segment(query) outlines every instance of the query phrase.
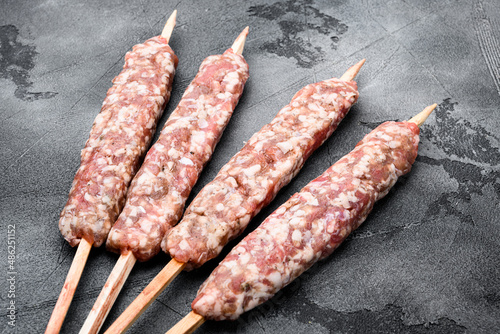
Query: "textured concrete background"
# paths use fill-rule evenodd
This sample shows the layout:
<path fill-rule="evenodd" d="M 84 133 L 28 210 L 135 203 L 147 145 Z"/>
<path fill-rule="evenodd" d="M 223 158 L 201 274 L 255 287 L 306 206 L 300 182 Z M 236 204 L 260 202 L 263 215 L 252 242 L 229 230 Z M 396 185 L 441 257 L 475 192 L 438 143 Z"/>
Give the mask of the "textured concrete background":
<path fill-rule="evenodd" d="M 411 173 L 400 180 L 386 198 L 380 201 L 367 221 L 328 259 L 318 264 L 267 303 L 234 322 L 208 322 L 197 332 L 252 333 L 489 333 L 500 332 L 500 160 L 499 156 L 500 54 L 500 2 L 495 0 L 426 0 L 330 1 L 326 0 L 276 1 L 127 1 L 3 0 L 0 5 L 0 167 L 2 171 L 0 182 L 0 286 L 1 304 L 0 333 L 36 333 L 44 330 L 75 252 L 61 237 L 56 224 L 79 162 L 79 155 L 111 81 L 121 70 L 124 54 L 135 44 L 160 33 L 167 16 L 177 7 L 179 19 L 171 43 L 180 60 L 171 100 L 164 114 L 168 117 L 205 56 L 223 52 L 246 25 L 251 27 L 244 54 L 252 72 L 243 97 L 215 153 L 194 190 L 195 195 L 242 146 L 244 141 L 268 122 L 306 84 L 342 74 L 344 70 L 362 58 L 368 59 L 357 79 L 361 98 L 334 134 L 311 158 L 295 180 L 281 191 L 274 202 L 251 222 L 251 230 L 281 203 L 353 148 L 356 142 L 383 120 L 405 120 L 436 101 L 440 106 L 423 127 L 419 155 Z M 187 313 L 198 288 L 221 258 L 196 271 L 181 274 L 132 327 L 130 333 L 163 333 Z M 62 332 L 77 333 L 118 257 L 101 249 L 92 251 Z M 136 265 L 103 328 L 108 327 L 170 258 L 163 254 L 150 262 Z M 16 225 L 15 298 L 9 298 L 7 247 L 9 225 Z M 15 328 L 7 324 L 7 305 L 14 299 L 18 317 Z"/>

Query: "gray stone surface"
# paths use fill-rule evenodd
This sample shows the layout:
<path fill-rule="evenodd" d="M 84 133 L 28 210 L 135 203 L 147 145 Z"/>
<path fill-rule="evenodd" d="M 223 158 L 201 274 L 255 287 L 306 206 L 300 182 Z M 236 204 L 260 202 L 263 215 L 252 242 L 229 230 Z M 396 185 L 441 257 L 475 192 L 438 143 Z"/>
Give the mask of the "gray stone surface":
<path fill-rule="evenodd" d="M 61 237 L 56 224 L 79 162 L 79 155 L 112 78 L 120 72 L 125 52 L 133 45 L 159 33 L 168 15 L 177 7 L 179 14 L 171 44 L 180 59 L 172 97 L 164 115 L 169 116 L 204 57 L 224 51 L 246 24 L 251 27 L 244 54 L 252 72 L 243 97 L 215 153 L 194 190 L 195 195 L 243 145 L 244 141 L 268 121 L 306 84 L 340 74 L 363 57 L 368 59 L 357 79 L 361 98 L 331 138 L 314 154 L 294 181 L 282 190 L 273 203 L 253 220 L 249 229 L 255 228 L 270 212 L 347 152 L 368 132 L 383 120 L 405 120 L 435 101 L 440 105 L 422 129 L 420 153 L 411 173 L 400 180 L 386 198 L 378 203 L 370 217 L 330 258 L 318 264 L 268 302 L 234 322 L 207 322 L 197 332 L 252 333 L 500 333 L 500 160 L 499 156 L 500 2 L 495 0 L 345 1 L 312 0 L 290 1 L 162 1 L 156 0 L 128 1 L 3 0 L 0 5 L 0 227 L 0 284 L 1 306 L 0 333 L 36 333 L 44 330 L 75 252 Z M 163 333 L 187 313 L 198 288 L 221 258 L 194 272 L 182 273 L 132 327 L 130 333 Z M 77 333 L 118 257 L 101 249 L 93 249 L 63 328 L 64 333 Z M 137 264 L 103 327 L 109 326 L 170 258 L 162 254 L 150 262 Z M 15 225 L 15 297 L 9 297 L 8 228 Z M 16 327 L 8 325 L 8 305 L 13 299 L 16 310 Z"/>

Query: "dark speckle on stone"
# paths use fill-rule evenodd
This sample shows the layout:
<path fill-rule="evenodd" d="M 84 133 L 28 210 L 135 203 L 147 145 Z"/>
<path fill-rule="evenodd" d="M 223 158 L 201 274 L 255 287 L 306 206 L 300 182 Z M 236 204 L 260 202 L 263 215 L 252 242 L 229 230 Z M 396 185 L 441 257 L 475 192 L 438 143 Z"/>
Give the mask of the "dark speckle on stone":
<path fill-rule="evenodd" d="M 474 126 L 468 120 L 455 117 L 452 115 L 458 102 L 452 102 L 450 97 L 441 102 L 435 110 L 436 118 L 436 126 L 422 127 L 422 135 L 431 140 L 440 148 L 447 153 L 463 158 L 467 158 L 477 162 L 492 164 L 498 163 L 498 149 L 492 147 L 487 137 L 494 137 L 480 126 Z M 456 144 L 460 141 L 460 145 Z"/>
<path fill-rule="evenodd" d="M 436 125 L 431 125 L 422 128 L 421 133 L 422 137 L 432 142 L 454 159 L 437 159 L 419 155 L 416 160 L 435 166 L 442 166 L 452 179 L 457 180 L 458 188 L 457 192 L 443 193 L 435 203 L 428 208 L 427 216 L 431 217 L 439 214 L 443 209 L 445 213 L 459 217 L 461 221 L 474 225 L 474 221 L 469 212 L 461 210 L 456 205 L 460 202 L 470 202 L 472 194 L 483 195 L 484 184 L 490 184 L 500 196 L 500 170 L 496 166 L 499 161 L 497 148 L 492 147 L 488 139 L 493 136 L 480 126 L 474 126 L 469 121 L 452 116 L 457 103 L 448 98 L 439 104 L 436 112 Z M 491 168 L 483 168 L 488 165 Z"/>
<path fill-rule="evenodd" d="M 485 297 L 486 302 L 496 307 L 496 308 L 500 308 L 500 294 L 493 292 L 488 294 Z"/>
<path fill-rule="evenodd" d="M 277 20 L 281 32 L 281 36 L 272 41 L 264 42 L 260 48 L 264 51 L 288 58 L 294 58 L 299 66 L 306 68 L 312 68 L 314 65 L 323 60 L 324 53 L 320 46 L 314 46 L 308 41 L 307 32 L 311 33 L 315 32 L 330 37 L 331 43 L 330 47 L 335 50 L 340 40 L 340 36 L 347 31 L 348 26 L 332 16 L 323 13 L 319 10 L 313 7 L 311 0 L 301 1 L 296 1 L 290 0 L 283 2 L 277 2 L 271 5 L 261 5 L 251 6 L 248 11 L 251 15 L 272 21 Z"/>
<path fill-rule="evenodd" d="M 34 83 L 30 81 L 29 71 L 33 69 L 35 65 L 35 58 L 37 54 L 34 46 L 22 44 L 18 39 L 19 33 L 18 28 L 13 25 L 0 26 L 0 78 L 11 80 L 17 87 L 14 94 L 18 99 L 31 102 L 40 99 L 48 99 L 53 97 L 58 93 L 52 92 L 32 92 L 28 91 Z"/>

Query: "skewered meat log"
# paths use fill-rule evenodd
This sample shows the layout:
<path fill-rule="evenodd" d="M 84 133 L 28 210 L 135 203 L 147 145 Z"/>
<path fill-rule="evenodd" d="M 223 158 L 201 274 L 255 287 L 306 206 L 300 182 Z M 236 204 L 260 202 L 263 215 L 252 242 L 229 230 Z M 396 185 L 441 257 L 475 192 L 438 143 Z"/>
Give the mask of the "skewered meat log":
<path fill-rule="evenodd" d="M 375 202 L 385 196 L 396 182 L 398 177 L 409 172 L 416 158 L 419 140 L 419 127 L 437 105 L 434 104 L 407 122 L 385 122 L 367 135 L 356 145 L 355 149 L 342 158 L 317 178 L 313 180 L 265 219 L 261 225 L 236 245 L 202 285 L 192 305 L 193 311 L 167 333 L 191 333 L 207 319 L 216 320 L 236 319 L 243 313 L 270 299 L 274 294 L 287 285 L 318 261 L 327 257 L 340 245 L 351 232 L 360 226 L 372 209 Z"/>
<path fill-rule="evenodd" d="M 126 54 L 123 70 L 113 81 L 113 85 L 108 91 L 100 113 L 96 117 L 86 144 L 81 153 L 81 164 L 76 173 L 67 202 L 60 215 L 59 228 L 65 239 L 73 246 L 79 245 L 74 259 L 46 329 L 46 333 L 58 333 L 61 327 L 82 273 L 92 245 L 99 246 L 103 244 L 112 226 L 124 205 L 126 193 L 131 180 L 137 171 L 141 160 L 150 144 L 165 105 L 169 99 L 178 59 L 168 44 L 176 19 L 176 10 L 167 21 L 161 36 L 157 36 L 133 47 L 132 51 Z"/>

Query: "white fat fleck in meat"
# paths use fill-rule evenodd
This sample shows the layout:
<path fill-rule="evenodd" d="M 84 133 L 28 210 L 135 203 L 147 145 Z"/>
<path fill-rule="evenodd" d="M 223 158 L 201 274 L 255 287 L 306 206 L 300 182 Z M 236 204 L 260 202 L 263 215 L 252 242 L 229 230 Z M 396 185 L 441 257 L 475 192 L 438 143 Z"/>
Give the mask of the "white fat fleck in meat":
<path fill-rule="evenodd" d="M 246 226 L 249 222 L 251 219 L 252 218 L 250 214 L 247 214 L 240 218 L 240 223 Z"/>
<path fill-rule="evenodd" d="M 125 148 L 121 148 L 119 149 L 114 151 L 113 153 L 115 156 L 119 156 L 124 154 L 126 151 L 126 149 Z"/>
<path fill-rule="evenodd" d="M 95 202 L 95 198 L 90 195 L 89 193 L 85 193 L 84 198 L 87 202 Z"/>
<path fill-rule="evenodd" d="M 236 188 L 238 185 L 236 181 L 233 177 L 227 177 L 226 179 L 227 183 L 232 187 L 230 188 Z"/>
<path fill-rule="evenodd" d="M 208 247 L 212 248 L 216 248 L 220 245 L 219 241 L 222 233 L 220 232 L 222 231 L 213 231 L 213 233 L 211 233 L 208 235 L 207 242 Z M 186 240 L 181 240 L 184 241 Z"/>
<path fill-rule="evenodd" d="M 282 142 L 275 145 L 284 153 L 282 154 L 287 154 L 289 151 L 293 149 L 293 147 L 292 143 L 288 142 Z"/>
<path fill-rule="evenodd" d="M 351 182 L 354 187 L 358 188 L 360 186 L 361 182 L 361 180 L 357 178 L 353 178 Z"/>
<path fill-rule="evenodd" d="M 115 182 L 114 178 L 110 177 L 107 177 L 103 178 L 102 182 L 104 186 L 111 186 Z"/>
<path fill-rule="evenodd" d="M 318 198 L 313 198 L 313 199 L 308 201 L 307 203 L 310 205 L 314 206 L 318 206 L 319 204 L 318 200 L 316 199 Z"/>
<path fill-rule="evenodd" d="M 295 227 L 293 228 L 300 226 L 303 221 L 303 219 L 299 217 L 295 216 L 297 215 L 295 213 L 294 216 L 289 222 L 290 226 Z"/>
<path fill-rule="evenodd" d="M 369 155 L 365 155 L 367 156 L 362 157 L 359 164 L 356 165 L 354 169 L 353 167 L 353 176 L 357 177 L 358 178 L 362 177 L 364 175 L 368 174 L 370 171 L 369 167 L 370 165 L 370 159 Z"/>
<path fill-rule="evenodd" d="M 225 77 L 223 81 L 226 85 L 225 88 L 228 92 L 233 92 L 235 88 L 240 82 L 238 74 L 235 72 L 229 72 Z"/>
<path fill-rule="evenodd" d="M 242 168 L 238 167 L 237 168 L 233 168 L 229 169 L 225 172 L 232 177 L 232 176 L 236 176 L 241 172 Z M 231 179 L 235 180 L 234 178 Z"/>
<path fill-rule="evenodd" d="M 390 142 L 393 138 L 393 137 L 387 134 L 383 133 L 384 134 L 380 134 L 379 137 L 380 138 L 388 142 Z"/>
<path fill-rule="evenodd" d="M 245 253 L 241 255 L 238 260 L 240 264 L 244 265 L 246 264 L 250 261 L 251 257 L 252 256 L 248 253 Z M 241 270 L 241 267 L 237 268 Z"/>
<path fill-rule="evenodd" d="M 231 270 L 237 266 L 237 261 L 225 261 L 223 265 L 227 268 Z"/>
<path fill-rule="evenodd" d="M 317 200 L 311 193 L 307 192 L 303 191 L 305 192 L 301 192 L 300 195 L 303 198 L 308 202 L 310 202 L 317 201 Z M 314 182 L 313 180 L 312 182 Z"/>
<path fill-rule="evenodd" d="M 308 109 L 314 112 L 324 112 L 324 109 L 320 107 L 315 103 L 309 103 L 308 105 Z"/>
<path fill-rule="evenodd" d="M 401 144 L 401 143 L 395 140 L 391 140 L 388 144 L 390 148 L 394 149 L 399 147 Z"/>
<path fill-rule="evenodd" d="M 302 233 L 298 230 L 294 230 L 292 234 L 291 238 L 295 245 L 300 244 L 300 243 L 302 240 Z"/>
<path fill-rule="evenodd" d="M 280 207 L 275 211 L 277 215 L 278 214 L 280 215 L 284 213 L 285 213 L 286 209 L 286 208 L 282 206 Z"/>
<path fill-rule="evenodd" d="M 156 126 L 156 119 L 154 119 L 152 118 L 146 126 L 149 129 L 151 129 Z"/>
<path fill-rule="evenodd" d="M 205 120 L 207 119 L 201 119 L 198 121 L 198 125 L 200 129 L 204 129 L 208 127 L 209 125 L 207 121 Z"/>
<path fill-rule="evenodd" d="M 190 166 L 194 166 L 194 164 L 192 160 L 188 158 L 184 157 L 182 157 L 179 162 L 182 164 Z"/>
<path fill-rule="evenodd" d="M 260 152 L 262 149 L 265 143 L 264 141 L 260 141 L 258 142 L 254 145 L 254 149 L 256 152 Z"/>
<path fill-rule="evenodd" d="M 128 216 L 134 217 L 137 216 L 138 207 L 134 207 L 136 206 L 132 207 L 128 214 Z"/>
<path fill-rule="evenodd" d="M 296 211 L 295 214 L 296 217 L 300 217 L 305 215 L 307 213 L 303 210 L 300 210 L 300 209 Z"/>
<path fill-rule="evenodd" d="M 179 151 L 177 151 L 173 146 L 167 153 L 171 158 L 176 159 L 178 158 L 180 154 Z"/>
<path fill-rule="evenodd" d="M 341 206 L 347 209 L 353 208 L 351 202 L 354 203 L 358 200 L 354 192 L 350 191 L 352 192 L 348 192 L 344 193 L 344 192 L 338 194 L 338 195 L 334 200 L 335 205 Z"/>
<path fill-rule="evenodd" d="M 191 139 L 194 144 L 198 145 L 202 145 L 206 138 L 206 133 L 203 131 L 193 131 Z"/>
<path fill-rule="evenodd" d="M 250 167 L 243 170 L 244 174 L 248 177 L 252 177 L 256 174 L 261 170 L 261 166 L 259 165 L 254 165 Z"/>
<path fill-rule="evenodd" d="M 137 178 L 136 182 L 142 184 L 143 184 L 150 179 L 150 177 L 147 173 L 143 173 Z"/>
<path fill-rule="evenodd" d="M 267 278 L 274 286 L 279 286 L 282 279 L 281 274 L 277 271 L 275 271 L 268 275 Z"/>
<path fill-rule="evenodd" d="M 179 248 L 183 250 L 186 250 L 190 248 L 189 243 L 185 240 L 184 240 L 179 244 Z"/>

